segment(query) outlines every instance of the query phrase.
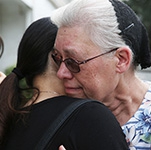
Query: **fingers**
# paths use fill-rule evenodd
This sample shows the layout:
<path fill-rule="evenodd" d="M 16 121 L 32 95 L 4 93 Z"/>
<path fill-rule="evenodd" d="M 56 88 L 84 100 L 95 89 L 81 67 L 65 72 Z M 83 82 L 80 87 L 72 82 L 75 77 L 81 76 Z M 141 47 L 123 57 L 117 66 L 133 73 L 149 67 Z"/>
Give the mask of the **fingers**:
<path fill-rule="evenodd" d="M 0 84 L 6 76 L 4 73 L 0 72 Z"/>
<path fill-rule="evenodd" d="M 59 148 L 59 150 L 66 150 L 62 144 Z"/>

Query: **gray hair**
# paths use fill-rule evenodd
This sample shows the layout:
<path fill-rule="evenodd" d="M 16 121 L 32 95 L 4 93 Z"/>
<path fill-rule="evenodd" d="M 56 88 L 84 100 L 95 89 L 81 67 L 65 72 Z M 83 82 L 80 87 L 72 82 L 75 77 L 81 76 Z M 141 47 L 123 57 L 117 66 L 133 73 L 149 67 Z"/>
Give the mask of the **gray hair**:
<path fill-rule="evenodd" d="M 52 19 L 57 26 L 59 27 L 66 26 L 64 27 L 78 26 L 82 27 L 86 31 L 85 32 L 89 37 L 92 42 L 100 47 L 100 49 L 105 50 L 105 51 L 124 46 L 126 46 L 125 42 L 120 35 L 121 31 L 118 27 L 119 25 L 114 8 L 109 0 L 73 0 L 71 3 L 57 10 L 55 16 L 52 17 Z M 60 13 L 63 12 L 62 14 Z"/>

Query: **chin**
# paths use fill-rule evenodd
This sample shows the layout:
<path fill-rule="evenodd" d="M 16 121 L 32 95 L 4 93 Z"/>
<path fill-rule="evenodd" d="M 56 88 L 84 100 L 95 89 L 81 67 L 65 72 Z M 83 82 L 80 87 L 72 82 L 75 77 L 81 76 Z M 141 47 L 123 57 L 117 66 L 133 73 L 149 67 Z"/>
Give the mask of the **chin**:
<path fill-rule="evenodd" d="M 66 93 L 67 95 L 68 96 L 76 98 L 84 98 L 82 99 L 88 98 L 83 94 L 72 94 Z"/>

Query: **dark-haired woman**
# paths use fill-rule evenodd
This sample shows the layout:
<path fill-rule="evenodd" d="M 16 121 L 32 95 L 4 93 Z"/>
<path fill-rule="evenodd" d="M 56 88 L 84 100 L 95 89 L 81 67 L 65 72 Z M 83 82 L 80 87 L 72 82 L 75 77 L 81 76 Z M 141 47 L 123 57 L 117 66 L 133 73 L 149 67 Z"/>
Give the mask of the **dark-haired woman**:
<path fill-rule="evenodd" d="M 53 47 L 58 28 L 51 22 L 50 18 L 43 18 L 31 24 L 24 34 L 20 43 L 18 51 L 18 57 L 16 67 L 4 80 L 0 86 L 0 133 L 1 149 L 6 150 L 34 150 L 36 146 L 54 120 L 72 103 L 76 101 L 81 101 L 81 99 L 68 97 L 64 95 L 64 89 L 61 82 L 56 75 L 56 67 L 51 57 L 51 51 Z M 118 123 L 112 114 L 103 104 L 96 102 L 87 103 L 80 107 L 56 135 L 48 149 L 54 150 L 58 150 L 60 145 L 64 145 L 69 150 L 97 150 L 95 149 L 104 150 L 127 150 L 127 144 L 123 133 Z M 32 97 L 27 101 L 25 101 L 25 91 L 32 91 Z M 19 82 L 24 78 L 28 86 L 26 89 L 21 88 Z"/>

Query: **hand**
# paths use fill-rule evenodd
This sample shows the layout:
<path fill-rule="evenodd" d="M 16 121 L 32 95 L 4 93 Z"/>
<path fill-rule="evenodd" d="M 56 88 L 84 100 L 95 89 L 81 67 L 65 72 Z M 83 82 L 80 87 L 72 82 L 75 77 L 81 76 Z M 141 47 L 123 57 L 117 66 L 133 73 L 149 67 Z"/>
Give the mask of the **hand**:
<path fill-rule="evenodd" d="M 0 72 L 0 83 L 3 81 L 6 76 L 4 73 Z"/>
<path fill-rule="evenodd" d="M 66 150 L 62 144 L 59 148 L 59 150 Z"/>

